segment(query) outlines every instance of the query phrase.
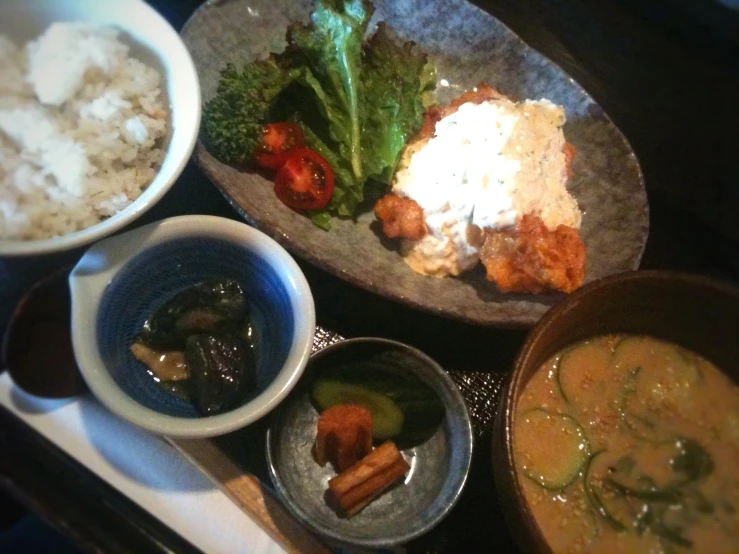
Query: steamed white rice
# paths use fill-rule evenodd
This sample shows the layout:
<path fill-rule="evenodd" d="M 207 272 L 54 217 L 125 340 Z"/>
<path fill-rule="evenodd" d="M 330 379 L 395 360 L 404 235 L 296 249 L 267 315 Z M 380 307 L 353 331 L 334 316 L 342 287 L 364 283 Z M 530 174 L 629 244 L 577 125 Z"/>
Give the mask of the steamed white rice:
<path fill-rule="evenodd" d="M 78 23 L 54 23 L 39 38 L 22 48 L 0 33 L 0 240 L 32 240 L 62 235 L 89 227 L 124 209 L 139 196 L 154 178 L 164 158 L 162 143 L 167 132 L 168 111 L 160 90 L 160 75 L 156 70 L 129 56 L 129 48 L 121 42 L 115 29 Z"/>

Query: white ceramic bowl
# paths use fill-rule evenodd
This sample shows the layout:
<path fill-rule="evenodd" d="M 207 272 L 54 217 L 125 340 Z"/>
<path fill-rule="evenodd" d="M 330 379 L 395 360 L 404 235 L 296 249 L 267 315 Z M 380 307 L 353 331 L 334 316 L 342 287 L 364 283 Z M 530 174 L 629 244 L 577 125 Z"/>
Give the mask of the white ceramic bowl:
<path fill-rule="evenodd" d="M 311 353 L 315 328 L 315 311 L 311 291 L 302 272 L 290 255 L 271 238 L 243 223 L 213 216 L 182 216 L 161 221 L 101 241 L 87 251 L 70 275 L 72 306 L 72 338 L 75 356 L 83 377 L 94 395 L 115 414 L 148 430 L 162 435 L 197 438 L 223 434 L 245 426 L 268 413 L 289 393 L 300 377 Z M 129 350 L 134 337 L 155 309 L 178 292 L 207 278 L 226 277 L 236 279 L 245 291 L 250 307 L 252 321 L 257 331 L 257 391 L 245 396 L 241 405 L 225 413 L 212 416 L 198 416 L 190 403 L 166 391 L 148 375 L 145 368 L 134 359 Z"/>
<path fill-rule="evenodd" d="M 156 177 L 139 198 L 121 212 L 97 224 L 80 231 L 49 239 L 25 241 L 0 241 L 0 255 L 27 255 L 48 253 L 66 250 L 85 245 L 111 234 L 132 222 L 159 201 L 169 189 L 182 171 L 193 150 L 200 124 L 201 102 L 199 81 L 191 56 L 178 34 L 160 14 L 142 0 L 0 0 L 0 33 L 8 35 L 17 43 L 24 43 L 38 36 L 52 23 L 58 21 L 81 21 L 115 26 L 123 31 L 122 39 L 131 46 L 131 54 L 161 71 L 165 84 L 163 88 L 169 100 L 171 134 L 164 161 Z"/>

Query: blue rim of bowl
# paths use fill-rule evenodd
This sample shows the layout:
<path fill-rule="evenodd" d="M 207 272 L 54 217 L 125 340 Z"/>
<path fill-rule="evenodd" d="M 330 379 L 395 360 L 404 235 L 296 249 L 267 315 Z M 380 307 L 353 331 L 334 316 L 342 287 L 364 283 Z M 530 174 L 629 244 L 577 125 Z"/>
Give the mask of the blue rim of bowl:
<path fill-rule="evenodd" d="M 296 518 L 316 533 L 345 545 L 354 545 L 371 548 L 388 547 L 406 543 L 427 533 L 437 525 L 449 514 L 460 498 L 468 479 L 474 447 L 474 438 L 471 420 L 464 398 L 456 384 L 440 364 L 419 349 L 398 341 L 377 337 L 358 337 L 341 341 L 325 347 L 311 355 L 309 364 L 329 353 L 354 345 L 372 342 L 404 349 L 428 363 L 443 386 L 449 390 L 463 408 L 461 415 L 465 425 L 465 439 L 469 447 L 464 466 L 454 494 L 449 503 L 422 527 L 416 531 L 399 536 L 367 540 L 351 540 L 325 527 L 314 524 L 309 514 L 307 514 L 292 500 L 289 492 L 282 481 L 277 470 L 272 447 L 272 437 L 278 433 L 277 425 L 281 419 L 277 416 L 267 431 L 265 440 L 268 471 L 272 482 L 282 502 Z"/>

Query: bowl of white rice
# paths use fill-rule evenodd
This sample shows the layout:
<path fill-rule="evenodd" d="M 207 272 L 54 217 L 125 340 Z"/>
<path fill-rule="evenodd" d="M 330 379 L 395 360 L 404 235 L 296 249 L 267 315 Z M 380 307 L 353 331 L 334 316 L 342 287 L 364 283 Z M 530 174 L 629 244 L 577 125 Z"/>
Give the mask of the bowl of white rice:
<path fill-rule="evenodd" d="M 159 201 L 179 176 L 193 150 L 200 122 L 201 102 L 198 77 L 188 50 L 170 24 L 143 0 L 25 0 L 21 2 L 0 2 L 0 255 L 33 255 L 67 250 L 88 244 L 123 228 Z"/>

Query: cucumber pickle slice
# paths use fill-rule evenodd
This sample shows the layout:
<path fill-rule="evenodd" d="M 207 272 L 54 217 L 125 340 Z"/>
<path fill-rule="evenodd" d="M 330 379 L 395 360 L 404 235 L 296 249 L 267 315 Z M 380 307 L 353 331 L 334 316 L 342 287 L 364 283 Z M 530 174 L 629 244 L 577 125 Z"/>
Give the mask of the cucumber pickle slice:
<path fill-rule="evenodd" d="M 400 433 L 403 427 L 404 414 L 396 403 L 386 395 L 368 389 L 364 387 L 330 379 L 316 379 L 312 389 L 312 398 L 314 402 L 322 411 L 334 405 L 349 404 L 355 404 L 365 407 L 371 412 L 373 427 L 373 436 L 375 440 L 380 441 L 391 439 Z"/>
<path fill-rule="evenodd" d="M 371 411 L 373 422 L 373 437 L 376 442 L 392 439 L 399 447 L 406 448 L 420 444 L 434 434 L 445 418 L 445 407 L 439 395 L 428 385 L 412 374 L 383 362 L 371 360 L 328 367 L 323 369 L 312 384 L 312 400 L 320 412 L 333 405 L 351 403 L 363 406 Z"/>

